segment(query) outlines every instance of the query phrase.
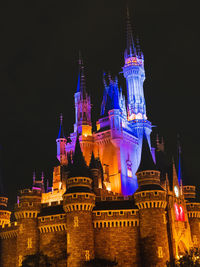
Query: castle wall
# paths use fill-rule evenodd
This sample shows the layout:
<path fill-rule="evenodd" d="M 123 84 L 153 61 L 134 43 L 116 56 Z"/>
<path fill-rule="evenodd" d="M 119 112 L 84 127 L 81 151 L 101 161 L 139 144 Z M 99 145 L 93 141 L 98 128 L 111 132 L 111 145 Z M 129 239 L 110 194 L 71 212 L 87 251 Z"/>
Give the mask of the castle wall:
<path fill-rule="evenodd" d="M 67 259 L 67 244 L 66 223 L 66 215 L 64 214 L 59 214 L 55 215 L 43 216 L 38 218 L 39 236 L 40 241 L 39 248 L 40 252 L 41 252 L 49 257 L 50 261 L 57 264 L 57 267 L 60 267 L 65 266 Z"/>
<path fill-rule="evenodd" d="M 132 211 L 125 212 L 121 211 L 122 215 L 120 215 L 120 211 L 114 212 L 110 211 L 111 216 L 108 216 L 109 212 L 100 212 L 101 215 L 97 215 L 97 211 L 94 216 L 94 231 L 95 253 L 95 257 L 104 259 L 115 260 L 118 262 L 118 266 L 122 267 L 124 266 L 128 267 L 135 266 L 140 266 L 140 259 L 139 236 L 139 221 L 136 215 L 132 215 Z"/>
<path fill-rule="evenodd" d="M 41 252 L 49 257 L 50 261 L 57 264 L 57 267 L 61 267 L 66 266 L 63 264 L 66 264 L 67 260 L 67 244 L 66 246 L 67 240 L 67 235 L 65 229 L 61 231 L 55 230 L 51 232 L 45 233 L 40 233 L 40 252 Z"/>
<path fill-rule="evenodd" d="M 118 147 L 117 149 L 110 140 L 107 140 L 108 137 L 106 133 L 97 138 L 101 138 L 101 141 L 98 140 L 99 148 L 100 159 L 103 167 L 103 169 L 105 165 L 107 165 L 109 170 L 109 178 L 111 185 L 111 190 L 114 192 L 121 193 L 121 180 L 118 163 L 118 156 L 120 159 L 120 151 L 118 151 Z M 104 174 L 105 180 L 106 178 Z"/>
<path fill-rule="evenodd" d="M 157 191 L 151 191 L 140 191 L 135 193 L 134 197 L 137 205 L 139 209 L 140 233 L 141 257 L 141 263 L 143 267 L 148 267 L 165 266 L 167 261 L 169 261 L 169 247 L 167 227 L 166 208 L 167 203 L 166 200 L 166 192 L 161 190 Z M 149 175 L 149 179 L 151 178 Z"/>
<path fill-rule="evenodd" d="M 80 263 L 93 258 L 94 256 L 94 232 L 92 226 L 92 218 L 91 211 L 82 210 L 78 211 L 74 211 L 67 214 L 67 235 L 68 240 L 67 245 L 67 253 L 69 254 L 68 263 L 68 267 L 79 267 Z"/>
<path fill-rule="evenodd" d="M 13 267 L 18 266 L 16 260 L 16 252 L 17 240 L 16 236 L 14 236 L 10 238 L 1 238 L 0 243 L 0 253 L 1 251 L 0 260 L 0 266 L 3 267 Z"/>
<path fill-rule="evenodd" d="M 200 203 L 187 203 L 188 218 L 190 226 L 191 233 L 191 237 L 193 242 L 193 246 L 196 247 L 200 247 Z"/>
<path fill-rule="evenodd" d="M 18 224 L 19 228 L 17 238 L 17 261 L 20 262 L 22 258 L 23 259 L 24 259 L 26 255 L 37 254 L 35 253 L 39 252 L 39 234 L 37 218 L 27 218 L 25 219 L 20 219 L 18 220 Z"/>

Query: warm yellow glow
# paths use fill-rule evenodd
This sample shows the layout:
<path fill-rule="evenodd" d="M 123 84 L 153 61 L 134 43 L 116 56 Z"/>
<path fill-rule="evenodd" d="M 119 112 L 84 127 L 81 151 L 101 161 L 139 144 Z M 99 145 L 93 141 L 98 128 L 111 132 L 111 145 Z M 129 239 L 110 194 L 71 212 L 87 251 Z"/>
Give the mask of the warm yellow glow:
<path fill-rule="evenodd" d="M 127 172 L 128 176 L 128 177 L 132 177 L 132 170 L 128 168 Z"/>
<path fill-rule="evenodd" d="M 63 200 L 63 197 L 62 197 L 65 192 L 65 190 L 63 189 L 59 190 L 56 190 L 51 192 L 45 193 L 42 194 L 42 201 L 40 202 L 45 203 L 55 202 L 54 201 L 56 202 L 57 200 L 58 202 Z"/>
<path fill-rule="evenodd" d="M 96 123 L 97 131 L 100 130 L 100 123 L 96 122 L 98 123 Z"/>
<path fill-rule="evenodd" d="M 111 191 L 111 183 L 109 182 L 104 182 L 105 185 L 107 190 L 110 191 Z"/>
<path fill-rule="evenodd" d="M 83 125 L 82 128 L 82 135 L 86 136 L 85 137 L 93 135 L 92 134 L 92 127 L 89 125 Z"/>

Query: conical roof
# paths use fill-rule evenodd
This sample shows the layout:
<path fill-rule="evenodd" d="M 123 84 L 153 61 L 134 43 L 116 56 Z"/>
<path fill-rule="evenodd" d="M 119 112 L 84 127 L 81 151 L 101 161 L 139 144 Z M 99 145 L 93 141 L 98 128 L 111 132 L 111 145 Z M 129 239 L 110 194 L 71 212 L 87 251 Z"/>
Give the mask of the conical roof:
<path fill-rule="evenodd" d="M 139 172 L 149 170 L 157 170 L 157 168 L 153 160 L 152 156 L 148 142 L 147 137 L 144 131 L 143 136 L 142 151 L 140 164 L 138 169 L 137 172 Z"/>
<path fill-rule="evenodd" d="M 60 118 L 60 124 L 59 131 L 57 139 L 63 138 L 66 139 L 64 134 L 63 123 L 63 117 L 61 113 Z"/>
<path fill-rule="evenodd" d="M 77 134 L 75 149 L 73 157 L 73 162 L 70 167 L 70 170 L 68 176 L 69 178 L 74 177 L 90 177 L 90 171 L 85 161 L 83 154 L 81 150 L 79 139 L 79 137 Z"/>
<path fill-rule="evenodd" d="M 78 77 L 77 88 L 76 92 L 78 93 L 79 91 L 81 94 L 81 98 L 85 99 L 87 94 L 86 93 L 86 83 L 84 70 L 84 66 L 82 57 L 80 51 L 79 52 L 79 72 Z"/>
<path fill-rule="evenodd" d="M 133 35 L 132 32 L 132 28 L 130 19 L 129 10 L 127 6 L 127 33 L 126 31 L 127 37 L 127 44 L 125 53 L 125 57 L 131 57 L 135 55 L 136 53 L 136 49 L 134 43 Z"/>
<path fill-rule="evenodd" d="M 89 168 L 92 169 L 98 169 L 97 162 L 94 156 L 94 154 L 92 150 L 91 160 L 90 161 Z"/>

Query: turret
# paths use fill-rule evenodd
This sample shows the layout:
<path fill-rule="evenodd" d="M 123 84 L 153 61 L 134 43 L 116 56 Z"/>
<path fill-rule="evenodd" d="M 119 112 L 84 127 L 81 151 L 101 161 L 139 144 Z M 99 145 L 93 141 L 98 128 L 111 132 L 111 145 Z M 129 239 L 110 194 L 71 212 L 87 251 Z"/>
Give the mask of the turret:
<path fill-rule="evenodd" d="M 43 193 L 45 192 L 44 181 L 44 174 L 42 171 L 41 178 L 40 180 L 36 179 L 36 175 L 34 171 L 33 176 L 33 184 L 32 189 L 34 190 L 38 190 L 42 192 Z"/>
<path fill-rule="evenodd" d="M 75 104 L 75 117 L 74 132 L 78 132 L 80 134 L 85 136 L 85 137 L 93 135 L 92 134 L 91 113 L 91 104 L 90 97 L 87 92 L 86 87 L 84 69 L 83 61 L 81 55 L 79 55 L 79 72 L 77 88 L 76 92 L 74 96 Z"/>
<path fill-rule="evenodd" d="M 165 190 L 161 187 L 160 182 L 160 173 L 157 169 L 152 157 L 146 135 L 144 132 L 143 139 L 141 161 L 138 170 L 136 174 L 137 176 L 139 186 L 137 190 L 134 195 L 135 201 L 139 209 L 140 227 L 141 250 L 142 266 L 165 266 L 167 261 L 169 258 L 169 249 L 167 231 L 166 207 L 167 203 L 166 198 L 166 194 Z"/>
<path fill-rule="evenodd" d="M 140 160 L 142 144 L 142 138 L 144 129 L 148 140 L 150 145 L 150 136 L 152 129 L 151 122 L 147 120 L 146 110 L 146 106 L 144 94 L 143 84 L 145 79 L 144 58 L 139 44 L 139 40 L 137 38 L 137 45 L 133 37 L 132 30 L 129 13 L 129 11 L 127 8 L 127 42 L 125 51 L 124 56 L 125 63 L 123 67 L 123 75 L 126 80 L 127 94 L 127 111 L 128 113 L 127 118 L 131 126 L 133 132 L 137 135 L 138 139 L 138 144 L 137 161 L 139 165 Z"/>
<path fill-rule="evenodd" d="M 67 159 L 66 148 L 65 150 L 66 146 L 67 140 L 64 134 L 63 123 L 63 117 L 61 113 L 60 118 L 60 125 L 59 132 L 58 136 L 56 140 L 57 146 L 57 158 L 60 162 L 61 165 L 66 165 L 67 163 Z"/>
<path fill-rule="evenodd" d="M 26 189 L 19 191 L 18 200 L 15 206 L 15 212 L 14 212 L 18 227 L 17 242 L 18 246 L 17 247 L 17 266 L 21 266 L 23 259 L 26 255 L 36 254 L 39 250 L 39 234 L 38 227 L 37 216 L 40 211 L 42 190 L 40 189 Z"/>
<path fill-rule="evenodd" d="M 91 158 L 89 166 L 90 170 L 93 180 L 93 188 L 94 192 L 97 192 L 98 189 L 102 189 L 103 187 L 103 170 L 100 160 L 95 158 L 94 155 L 93 151 L 91 157 Z"/>
<path fill-rule="evenodd" d="M 127 8 L 127 45 L 124 56 L 125 64 L 123 68 L 123 73 L 126 80 L 127 86 L 128 113 L 128 121 L 137 120 L 147 120 L 146 113 L 146 107 L 143 89 L 143 83 L 145 79 L 144 61 L 142 52 L 139 47 L 139 43 L 135 46 L 133 37 L 132 33 L 132 29 L 130 21 L 129 12 Z"/>
<path fill-rule="evenodd" d="M 79 141 L 79 137 L 77 136 L 74 155 L 73 156 L 73 162 L 69 168 L 68 177 L 66 182 L 66 186 L 67 190 L 63 197 L 63 207 L 67 215 L 67 252 L 69 256 L 67 264 L 68 267 L 76 267 L 80 266 L 85 261 L 92 259 L 94 256 L 94 237 L 92 219 L 92 211 L 95 204 L 95 195 L 92 190 L 92 180 L 90 171 L 85 162 L 81 149 Z"/>
<path fill-rule="evenodd" d="M 200 247 L 200 204 L 196 197 L 196 188 L 195 186 L 187 185 L 183 187 L 183 190 L 184 196 L 187 202 L 186 203 L 187 212 L 188 216 L 189 223 L 190 225 L 191 235 L 194 247 Z"/>

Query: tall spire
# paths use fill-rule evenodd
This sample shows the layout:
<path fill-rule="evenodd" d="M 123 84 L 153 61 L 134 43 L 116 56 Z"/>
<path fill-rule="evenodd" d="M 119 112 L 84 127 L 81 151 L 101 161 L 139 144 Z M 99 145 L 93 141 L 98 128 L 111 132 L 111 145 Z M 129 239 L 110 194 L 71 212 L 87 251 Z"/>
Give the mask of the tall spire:
<path fill-rule="evenodd" d="M 127 5 L 127 15 L 126 28 L 127 40 L 127 44 L 125 54 L 125 58 L 134 56 L 136 54 L 136 50 L 135 48 L 133 36 L 132 32 L 132 28 L 130 18 L 129 9 Z"/>
<path fill-rule="evenodd" d="M 78 59 L 79 67 L 79 74 L 78 78 L 77 91 L 75 92 L 80 92 L 83 99 L 85 97 L 86 91 L 86 84 L 85 80 L 84 67 L 82 56 L 80 50 L 79 52 L 79 61 Z"/>
<path fill-rule="evenodd" d="M 178 179 L 175 165 L 174 158 L 172 158 L 172 170 L 173 182 L 173 186 L 176 185 L 177 185 L 178 181 Z"/>
<path fill-rule="evenodd" d="M 180 186 L 182 179 L 182 175 L 181 160 L 181 151 L 180 138 L 178 134 L 178 181 Z"/>
<path fill-rule="evenodd" d="M 63 126 L 63 116 L 61 112 L 60 117 L 60 125 L 58 137 L 57 139 L 64 138 L 65 138 Z"/>

